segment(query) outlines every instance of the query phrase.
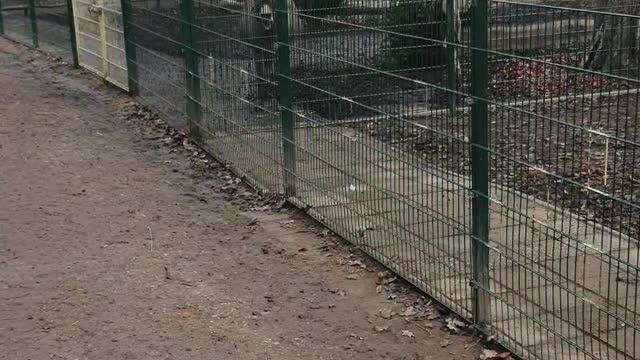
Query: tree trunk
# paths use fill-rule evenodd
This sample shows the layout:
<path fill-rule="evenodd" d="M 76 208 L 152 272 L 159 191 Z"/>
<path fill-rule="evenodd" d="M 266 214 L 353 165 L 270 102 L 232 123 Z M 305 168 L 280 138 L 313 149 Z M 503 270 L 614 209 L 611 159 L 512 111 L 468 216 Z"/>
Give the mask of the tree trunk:
<path fill-rule="evenodd" d="M 594 5 L 603 12 L 621 14 L 617 15 L 604 14 L 596 15 L 591 43 L 584 61 L 584 68 L 618 75 L 638 78 L 640 69 L 639 51 L 640 43 L 640 19 L 628 15 L 640 16 L 640 5 L 637 0 L 596 0 Z"/>

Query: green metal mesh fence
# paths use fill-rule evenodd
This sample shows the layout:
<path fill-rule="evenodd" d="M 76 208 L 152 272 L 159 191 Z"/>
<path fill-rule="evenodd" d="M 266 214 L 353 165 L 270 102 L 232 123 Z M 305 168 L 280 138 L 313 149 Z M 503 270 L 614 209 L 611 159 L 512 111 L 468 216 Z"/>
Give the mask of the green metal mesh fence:
<path fill-rule="evenodd" d="M 631 359 L 640 356 L 638 305 L 638 247 L 640 175 L 636 163 L 639 83 L 638 6 L 617 7 L 618 13 L 499 1 L 427 1 L 423 0 L 217 1 L 185 0 L 181 3 L 128 1 L 125 23 L 128 29 L 130 64 L 140 98 L 189 131 L 202 145 L 264 191 L 287 193 L 289 199 L 325 224 L 522 356 L 543 359 Z"/>
<path fill-rule="evenodd" d="M 491 288 L 494 312 L 505 317 L 491 326 L 521 353 L 542 358 L 637 358 L 639 353 L 637 285 L 638 267 L 637 231 L 638 227 L 636 188 L 628 180 L 637 169 L 635 164 L 638 118 L 638 78 L 637 45 L 627 46 L 623 38 L 638 31 L 638 17 L 544 6 L 534 6 L 495 1 L 490 17 L 491 29 L 490 97 L 492 101 L 489 150 L 492 163 L 489 174 L 493 186 L 490 193 L 492 204 L 507 220 L 504 227 L 490 226 L 497 233 L 490 240 L 490 257 L 495 264 L 490 277 L 496 281 Z"/>
<path fill-rule="evenodd" d="M 71 16 L 71 0 L 1 0 L 0 4 L 1 12 L 0 29 L 4 31 L 4 35 L 12 39 L 43 50 L 57 57 L 73 63 L 75 47 L 73 36 L 73 24 Z"/>
<path fill-rule="evenodd" d="M 491 223 L 490 259 L 496 264 L 491 272 L 493 309 L 504 318 L 491 326 L 521 353 L 543 358 L 637 358 L 640 354 L 638 306 L 638 188 L 635 182 L 637 145 L 639 65 L 638 60 L 638 16 L 494 1 L 491 13 L 490 115 L 491 201 L 507 220 L 503 229 Z"/>
<path fill-rule="evenodd" d="M 264 192 L 285 193 L 288 199 L 521 356 L 540 359 L 640 359 L 638 275 L 640 267 L 640 164 L 637 160 L 640 92 L 640 6 L 631 0 L 581 0 L 581 9 L 498 0 L 181 0 L 123 0 L 123 9 L 130 91 L 175 126 L 185 129 L 198 143 Z M 7 8 L 4 0 L 3 29 L 32 39 L 31 17 Z"/>
<path fill-rule="evenodd" d="M 3 0 L 0 4 L 1 13 L 4 34 L 9 37 L 23 43 L 31 45 L 33 41 L 31 24 L 29 16 L 28 1 L 26 0 Z"/>

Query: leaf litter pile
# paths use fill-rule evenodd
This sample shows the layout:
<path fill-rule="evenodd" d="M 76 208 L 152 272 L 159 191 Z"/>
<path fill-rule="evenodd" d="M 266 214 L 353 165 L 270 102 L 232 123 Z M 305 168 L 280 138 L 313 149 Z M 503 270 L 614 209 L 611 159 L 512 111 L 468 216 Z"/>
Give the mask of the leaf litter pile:
<path fill-rule="evenodd" d="M 175 151 L 186 151 L 189 155 L 192 167 L 196 175 L 210 178 L 215 177 L 224 180 L 222 184 L 216 183 L 214 191 L 223 194 L 223 199 L 240 206 L 242 210 L 261 211 L 279 211 L 284 209 L 286 200 L 282 194 L 274 193 L 262 193 L 253 191 L 241 177 L 235 176 L 228 167 L 215 160 L 190 140 L 185 133 L 170 126 L 166 123 L 156 114 L 135 102 L 129 101 L 121 105 L 120 111 L 123 118 L 130 122 L 145 122 L 148 126 L 144 128 L 148 133 L 143 135 L 148 139 L 154 140 L 163 145 L 173 146 Z M 185 194 L 186 195 L 197 197 L 195 194 Z M 205 203 L 206 199 L 198 198 Z"/>
<path fill-rule="evenodd" d="M 571 55 L 560 55 L 538 56 L 536 61 L 529 61 L 512 58 L 503 59 L 492 62 L 489 69 L 491 76 L 489 88 L 492 99 L 505 101 L 522 100 L 527 100 L 533 97 L 550 96 L 562 96 L 574 94 L 591 93 L 624 90 L 635 87 L 628 83 L 610 79 L 606 76 L 594 73 L 580 72 L 569 70 L 549 64 L 564 65 L 571 67 L 579 66 L 584 60 L 584 53 Z"/>

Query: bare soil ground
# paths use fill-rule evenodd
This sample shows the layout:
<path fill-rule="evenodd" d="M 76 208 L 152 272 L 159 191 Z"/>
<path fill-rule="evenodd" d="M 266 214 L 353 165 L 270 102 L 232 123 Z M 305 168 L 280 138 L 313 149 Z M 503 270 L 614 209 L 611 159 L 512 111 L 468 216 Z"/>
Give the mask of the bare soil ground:
<path fill-rule="evenodd" d="M 222 166 L 203 155 L 183 137 L 119 92 L 92 76 L 0 38 L 0 350 L 1 359 L 368 359 L 473 359 L 483 350 L 479 342 L 443 309 L 387 273 L 314 222 L 281 204 L 279 197 L 253 193 Z"/>

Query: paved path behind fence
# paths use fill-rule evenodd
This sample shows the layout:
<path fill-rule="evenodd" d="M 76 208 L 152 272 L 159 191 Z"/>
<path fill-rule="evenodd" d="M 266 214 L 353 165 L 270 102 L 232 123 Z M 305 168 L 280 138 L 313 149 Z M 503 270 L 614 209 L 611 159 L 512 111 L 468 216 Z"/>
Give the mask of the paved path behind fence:
<path fill-rule="evenodd" d="M 634 342 L 634 329 L 623 322 L 638 319 L 638 301 L 635 281 L 625 276 L 634 272 L 613 259 L 625 259 L 633 266 L 638 266 L 638 243 L 611 230 L 586 221 L 551 204 L 536 200 L 519 192 L 491 184 L 490 267 L 491 329 L 503 343 L 516 347 L 533 358 L 550 359 L 590 359 L 585 353 L 599 354 L 600 358 L 639 358 L 640 344 Z M 294 200 L 307 207 L 312 215 L 415 284 L 463 316 L 471 318 L 471 209 L 470 185 L 468 177 L 425 166 L 418 169 L 415 157 L 398 150 L 389 150 L 389 145 L 345 127 L 317 127 L 297 129 L 297 194 Z M 271 189 L 280 187 L 282 167 L 272 165 L 281 158 L 281 141 L 279 132 L 261 131 L 217 138 L 210 144 L 228 163 L 241 164 L 241 170 L 255 182 Z"/>

